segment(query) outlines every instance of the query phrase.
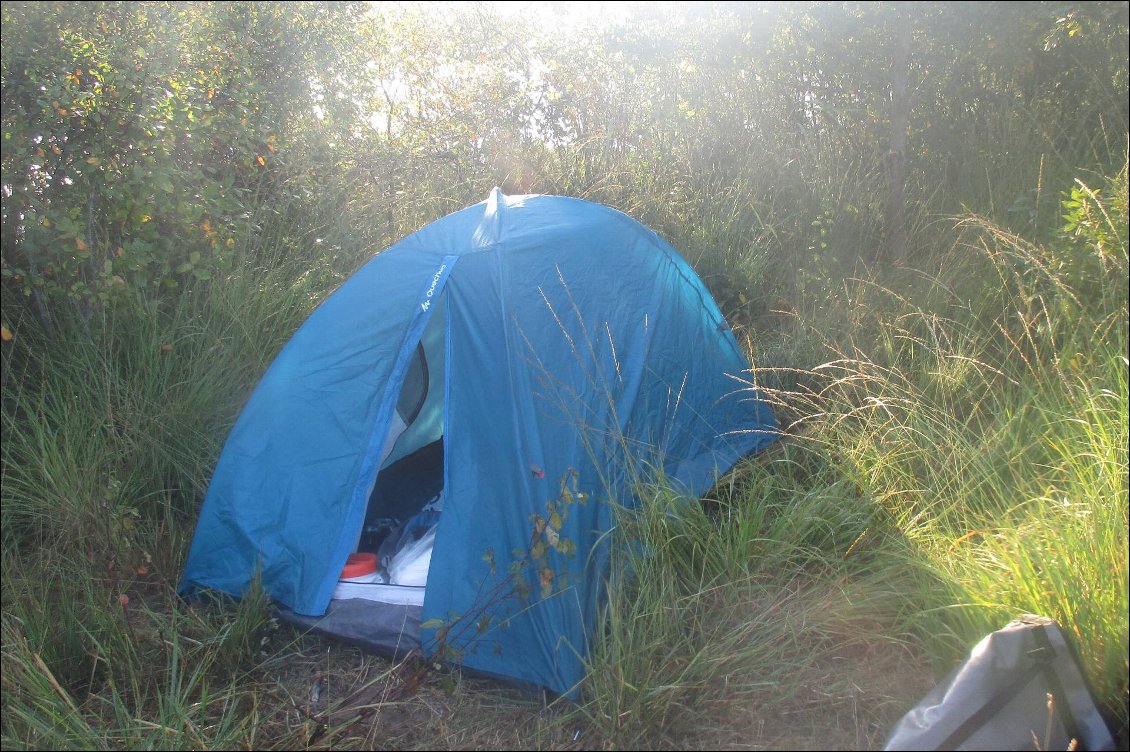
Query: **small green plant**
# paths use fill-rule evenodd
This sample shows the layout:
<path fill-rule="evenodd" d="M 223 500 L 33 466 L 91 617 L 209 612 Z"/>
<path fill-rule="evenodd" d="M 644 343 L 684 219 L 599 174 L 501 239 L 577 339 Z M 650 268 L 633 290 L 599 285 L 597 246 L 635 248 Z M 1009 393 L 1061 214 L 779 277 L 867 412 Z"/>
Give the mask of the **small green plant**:
<path fill-rule="evenodd" d="M 573 505 L 587 503 L 589 495 L 578 487 L 578 473 L 571 469 L 559 480 L 559 492 L 556 498 L 546 500 L 545 514 L 534 513 L 529 516 L 530 536 L 526 547 L 511 550 L 505 575 L 479 594 L 474 603 L 464 612 L 445 619 L 429 619 L 420 626 L 425 630 L 436 630 L 425 646 L 425 652 L 457 664 L 467 652 L 478 650 L 477 642 L 494 629 L 505 629 L 515 613 L 537 607 L 536 603 L 553 597 L 571 587 L 570 579 L 559 572 L 552 559 L 552 552 L 569 559 L 576 555 L 576 543 L 561 533 Z M 496 578 L 498 561 L 494 549 L 486 549 L 482 558 L 486 565 L 489 578 Z M 495 649 L 501 650 L 501 644 L 496 642 Z"/>

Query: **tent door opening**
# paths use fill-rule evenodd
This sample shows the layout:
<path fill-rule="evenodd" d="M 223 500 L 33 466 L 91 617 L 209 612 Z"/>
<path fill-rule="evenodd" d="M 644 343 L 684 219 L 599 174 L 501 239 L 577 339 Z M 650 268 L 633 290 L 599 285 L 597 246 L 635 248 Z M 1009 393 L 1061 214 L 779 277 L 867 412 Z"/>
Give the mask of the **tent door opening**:
<path fill-rule="evenodd" d="M 403 603 L 422 603 L 436 527 L 443 508 L 444 474 L 443 408 L 445 369 L 446 296 L 440 294 L 406 370 L 382 454 L 383 458 L 372 489 L 355 551 L 377 555 L 377 576 L 374 588 L 368 583 L 339 583 L 334 598 L 362 598 Z"/>

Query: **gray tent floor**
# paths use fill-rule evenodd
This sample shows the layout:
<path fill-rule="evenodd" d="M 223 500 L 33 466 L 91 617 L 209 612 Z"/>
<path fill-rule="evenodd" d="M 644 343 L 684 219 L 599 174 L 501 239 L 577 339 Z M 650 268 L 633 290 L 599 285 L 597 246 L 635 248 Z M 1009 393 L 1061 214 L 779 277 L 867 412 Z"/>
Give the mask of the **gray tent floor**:
<path fill-rule="evenodd" d="M 332 600 L 326 614 L 320 617 L 303 616 L 283 607 L 276 608 L 276 615 L 281 621 L 352 644 L 364 650 L 394 657 L 405 655 L 420 648 L 420 629 L 422 606 L 397 605 L 363 599 Z"/>

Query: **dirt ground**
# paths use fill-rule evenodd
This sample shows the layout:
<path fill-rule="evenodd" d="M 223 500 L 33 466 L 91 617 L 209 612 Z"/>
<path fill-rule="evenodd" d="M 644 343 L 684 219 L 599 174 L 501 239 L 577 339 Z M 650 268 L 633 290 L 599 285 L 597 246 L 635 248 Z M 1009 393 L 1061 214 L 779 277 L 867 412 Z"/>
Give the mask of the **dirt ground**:
<path fill-rule="evenodd" d="M 263 690 L 282 702 L 265 703 L 280 709 L 264 728 L 269 745 L 288 738 L 299 749 L 544 749 L 548 750 L 615 749 L 620 745 L 587 719 L 585 708 L 560 700 L 556 702 L 489 680 L 470 677 L 449 669 L 436 669 L 412 660 L 394 662 L 315 636 L 302 636 L 282 626 L 279 637 L 287 646 L 277 671 L 267 676 Z M 784 703 L 767 693 L 763 701 L 738 702 L 702 715 L 696 722 L 668 728 L 662 735 L 634 742 L 633 748 L 792 750 L 857 750 L 881 748 L 891 726 L 933 686 L 933 672 L 922 658 L 894 641 L 837 649 L 796 678 L 801 689 Z"/>

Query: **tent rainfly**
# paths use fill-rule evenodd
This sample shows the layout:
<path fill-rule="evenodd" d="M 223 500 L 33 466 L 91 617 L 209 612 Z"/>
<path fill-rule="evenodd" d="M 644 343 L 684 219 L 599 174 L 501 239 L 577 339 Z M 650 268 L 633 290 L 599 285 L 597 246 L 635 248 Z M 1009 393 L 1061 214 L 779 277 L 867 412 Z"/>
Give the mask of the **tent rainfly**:
<path fill-rule="evenodd" d="M 777 427 L 729 327 L 700 279 L 671 246 L 635 220 L 599 204 L 551 195 L 504 196 L 496 187 L 487 200 L 434 222 L 373 257 L 320 305 L 286 344 L 257 386 L 227 439 L 201 510 L 181 589 L 186 596 L 207 588 L 240 597 L 257 577 L 288 619 L 374 649 L 390 651 L 421 649 L 470 668 L 575 697 L 594 632 L 608 569 L 612 503 L 631 504 L 638 480 L 659 475 L 690 495 L 704 493 L 732 464 L 777 439 Z M 362 576 L 342 581 L 347 562 Z"/>

